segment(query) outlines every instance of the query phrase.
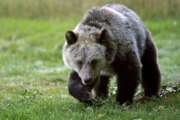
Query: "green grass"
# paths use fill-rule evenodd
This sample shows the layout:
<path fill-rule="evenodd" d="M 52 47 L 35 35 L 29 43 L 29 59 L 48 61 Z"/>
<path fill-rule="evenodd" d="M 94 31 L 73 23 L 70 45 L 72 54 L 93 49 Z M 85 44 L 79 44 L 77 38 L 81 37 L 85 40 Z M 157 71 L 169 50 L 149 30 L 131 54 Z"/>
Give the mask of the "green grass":
<path fill-rule="evenodd" d="M 77 20 L 66 21 L 56 20 L 42 21 L 44 20 L 33 20 L 11 19 L 0 19 L 0 120 L 41 120 L 39 119 L 48 120 L 91 120 L 95 119 L 99 120 L 103 119 L 112 120 L 178 120 L 180 117 L 180 93 L 170 95 L 157 100 L 148 102 L 144 104 L 136 103 L 128 107 L 119 106 L 115 101 L 113 95 L 101 106 L 84 106 L 68 95 L 67 88 L 67 80 L 69 71 L 63 65 L 61 54 L 62 45 L 64 40 L 64 34 L 66 30 L 71 29 L 77 24 Z M 180 38 L 180 21 L 170 20 L 162 21 L 149 21 L 145 22 L 152 32 L 159 51 L 159 59 L 162 75 L 162 84 L 176 83 L 176 82 L 180 81 Z"/>
<path fill-rule="evenodd" d="M 61 0 L 0 0 L 0 17 L 5 17 L 24 18 L 28 18 L 35 19 L 39 18 L 43 19 L 54 18 L 59 18 L 61 19 L 68 18 L 70 19 L 75 17 L 80 16 L 88 9 L 93 7 L 111 3 L 116 3 L 123 4 L 134 10 L 142 17 L 146 19 L 158 19 L 171 18 L 171 17 L 175 18 L 179 18 L 180 14 L 178 11 L 180 11 L 180 1 L 178 0 L 145 0 L 147 1 L 141 0 L 133 0 L 133 2 L 130 0 L 78 0 L 74 0 L 76 1 L 68 0 L 65 1 Z"/>

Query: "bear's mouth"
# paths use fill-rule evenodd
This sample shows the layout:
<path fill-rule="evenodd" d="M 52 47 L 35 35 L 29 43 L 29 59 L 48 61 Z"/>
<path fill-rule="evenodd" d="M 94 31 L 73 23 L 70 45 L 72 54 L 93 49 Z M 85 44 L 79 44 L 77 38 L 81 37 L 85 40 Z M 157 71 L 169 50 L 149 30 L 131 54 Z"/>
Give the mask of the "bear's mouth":
<path fill-rule="evenodd" d="M 94 78 L 91 83 L 85 85 L 83 84 L 85 86 L 90 89 L 94 88 L 98 82 L 99 81 L 98 78 L 99 77 L 95 78 Z"/>

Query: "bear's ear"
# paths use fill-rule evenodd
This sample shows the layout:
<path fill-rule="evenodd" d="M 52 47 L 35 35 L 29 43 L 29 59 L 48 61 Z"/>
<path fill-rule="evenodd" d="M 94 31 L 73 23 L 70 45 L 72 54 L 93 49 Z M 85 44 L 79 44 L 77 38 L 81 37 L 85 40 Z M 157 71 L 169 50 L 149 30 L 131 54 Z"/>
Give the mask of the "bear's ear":
<path fill-rule="evenodd" d="M 105 43 L 105 38 L 107 37 L 108 33 L 108 31 L 106 29 L 102 28 L 96 35 L 96 39 L 98 43 L 103 44 L 104 41 Z"/>
<path fill-rule="evenodd" d="M 112 40 L 113 38 L 110 32 L 109 32 L 105 29 L 103 27 L 97 35 L 96 38 L 97 38 L 97 42 L 102 45 L 106 47 L 106 58 L 108 62 L 108 63 L 112 63 L 114 61 L 117 51 L 117 46 L 114 42 L 114 40 Z"/>
<path fill-rule="evenodd" d="M 70 45 L 74 44 L 77 40 L 77 35 L 72 31 L 67 31 L 65 35 L 66 40 L 68 44 L 69 45 Z"/>

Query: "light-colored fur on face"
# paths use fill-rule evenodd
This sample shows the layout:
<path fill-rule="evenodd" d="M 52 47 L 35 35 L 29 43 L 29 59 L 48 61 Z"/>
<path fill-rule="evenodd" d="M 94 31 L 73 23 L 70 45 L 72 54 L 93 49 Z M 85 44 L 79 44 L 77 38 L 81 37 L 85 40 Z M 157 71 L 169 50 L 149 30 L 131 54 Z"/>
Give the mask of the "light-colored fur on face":
<path fill-rule="evenodd" d="M 97 43 L 93 42 L 92 43 L 88 42 L 78 42 L 70 46 L 66 44 L 64 45 L 63 54 L 64 63 L 71 69 L 77 72 L 81 79 L 83 84 L 87 84 L 84 81 L 88 79 L 90 79 L 92 80 L 91 83 L 97 82 L 94 80 L 97 80 L 100 75 L 101 70 L 103 69 L 106 63 L 105 52 L 105 47 Z"/>

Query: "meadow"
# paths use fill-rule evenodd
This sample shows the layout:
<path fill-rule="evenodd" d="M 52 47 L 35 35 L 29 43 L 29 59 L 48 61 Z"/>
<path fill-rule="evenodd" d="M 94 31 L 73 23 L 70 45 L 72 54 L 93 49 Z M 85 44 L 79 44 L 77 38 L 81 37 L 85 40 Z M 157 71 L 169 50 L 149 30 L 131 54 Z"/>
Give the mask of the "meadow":
<path fill-rule="evenodd" d="M 50 20 L 17 19 L 1 18 L 0 21 L 0 93 L 0 120 L 41 120 L 39 119 L 48 120 L 102 120 L 100 119 L 114 120 L 179 120 L 180 116 L 180 96 L 179 92 L 165 96 L 159 99 L 147 102 L 144 104 L 137 102 L 129 106 L 119 106 L 115 101 L 113 94 L 100 106 L 85 106 L 69 96 L 67 89 L 67 82 L 69 70 L 63 65 L 62 56 L 62 47 L 64 40 L 64 34 L 66 30 L 73 29 L 78 22 L 78 20 L 62 20 L 58 19 Z M 149 21 L 145 22 L 146 26 L 151 30 L 156 44 L 159 50 L 159 60 L 162 76 L 162 85 L 177 84 L 180 80 L 180 37 L 180 20 L 170 19 L 169 20 Z M 113 93 L 112 89 L 110 93 Z M 111 87 L 113 88 L 113 83 Z"/>
<path fill-rule="evenodd" d="M 104 4 L 117 3 L 124 4 L 138 13 L 142 18 L 147 19 L 160 19 L 179 18 L 180 14 L 180 5 L 180 1 L 178 0 L 126 0 L 0 0 L 0 17 L 22 18 L 39 19 L 52 19 L 56 18 L 63 19 L 70 19 L 80 17 L 83 15 L 86 10 L 92 7 L 104 5 Z"/>

